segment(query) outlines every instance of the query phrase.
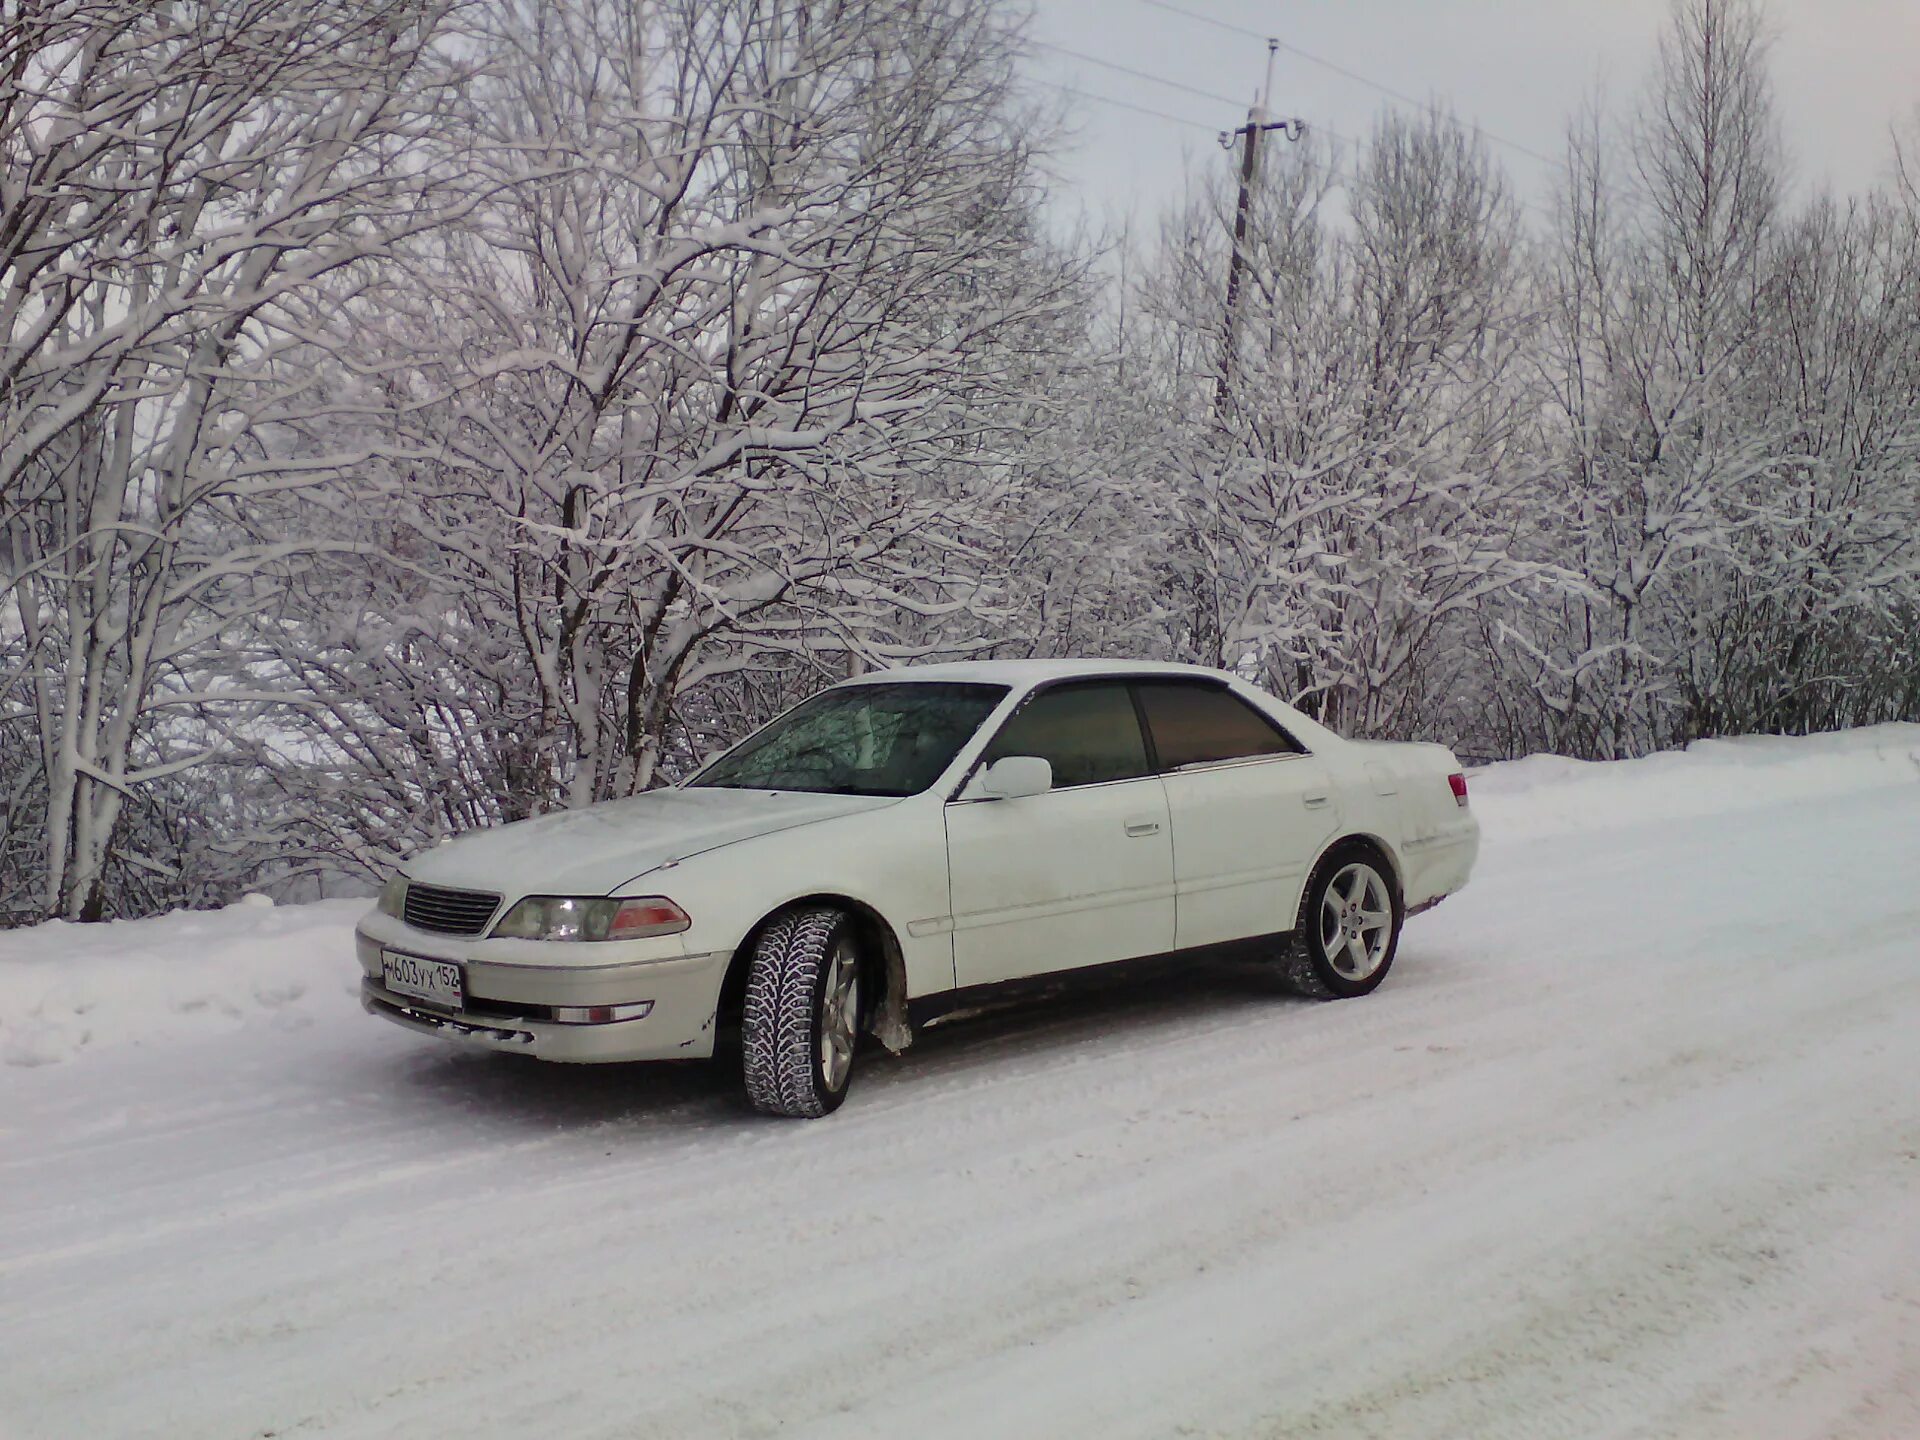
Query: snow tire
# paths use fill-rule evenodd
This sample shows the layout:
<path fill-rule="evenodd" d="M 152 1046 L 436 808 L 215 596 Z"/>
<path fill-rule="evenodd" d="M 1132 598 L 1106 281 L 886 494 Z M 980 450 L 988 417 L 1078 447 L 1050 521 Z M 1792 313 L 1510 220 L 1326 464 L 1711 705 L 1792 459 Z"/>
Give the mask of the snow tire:
<path fill-rule="evenodd" d="M 749 966 L 741 1029 L 745 1086 L 750 1103 L 763 1113 L 794 1118 L 817 1118 L 835 1111 L 845 1099 L 852 1066 L 845 1064 L 836 1079 L 823 1055 L 825 988 L 832 982 L 836 956 L 853 942 L 851 916 L 831 907 L 802 907 L 784 912 L 765 925 L 754 942 Z M 853 1035 L 858 1037 L 858 1017 L 854 1016 Z"/>

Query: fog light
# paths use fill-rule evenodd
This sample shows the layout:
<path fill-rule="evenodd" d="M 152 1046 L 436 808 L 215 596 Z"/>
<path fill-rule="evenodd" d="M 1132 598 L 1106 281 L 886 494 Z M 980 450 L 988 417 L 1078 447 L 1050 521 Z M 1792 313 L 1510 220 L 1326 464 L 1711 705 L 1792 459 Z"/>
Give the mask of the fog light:
<path fill-rule="evenodd" d="M 639 1019 L 648 1015 L 653 1007 L 651 1000 L 623 1004 L 590 1006 L 551 1006 L 554 1022 L 572 1024 L 596 1024 Z"/>

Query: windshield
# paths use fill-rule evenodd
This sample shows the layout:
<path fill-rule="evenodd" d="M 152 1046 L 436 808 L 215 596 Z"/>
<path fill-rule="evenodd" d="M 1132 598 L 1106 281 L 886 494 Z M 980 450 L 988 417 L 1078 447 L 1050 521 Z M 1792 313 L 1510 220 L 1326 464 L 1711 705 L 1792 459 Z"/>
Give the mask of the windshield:
<path fill-rule="evenodd" d="M 760 730 L 688 782 L 689 787 L 718 787 L 900 797 L 924 791 L 946 768 L 956 753 L 1006 694 L 1006 687 L 981 684 L 916 682 L 851 686 L 825 691 Z"/>

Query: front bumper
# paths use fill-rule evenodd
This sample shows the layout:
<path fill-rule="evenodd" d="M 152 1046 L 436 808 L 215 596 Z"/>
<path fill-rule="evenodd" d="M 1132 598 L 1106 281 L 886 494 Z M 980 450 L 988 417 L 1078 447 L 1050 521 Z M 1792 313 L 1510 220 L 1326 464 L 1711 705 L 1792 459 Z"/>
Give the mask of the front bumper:
<path fill-rule="evenodd" d="M 369 917 L 356 932 L 356 950 L 362 971 L 361 1004 L 370 1013 L 419 1033 L 475 1046 L 566 1062 L 595 1063 L 705 1057 L 712 1055 L 717 1005 L 730 956 L 727 952 L 560 964 L 478 958 L 473 952 L 491 941 L 468 945 L 414 931 L 382 917 Z M 465 1000 L 457 1009 L 394 992 L 384 986 L 381 953 L 383 948 L 461 965 Z M 643 1017 L 595 1023 L 563 1023 L 550 1018 L 555 1007 L 629 1006 L 642 1003 L 652 1006 Z"/>

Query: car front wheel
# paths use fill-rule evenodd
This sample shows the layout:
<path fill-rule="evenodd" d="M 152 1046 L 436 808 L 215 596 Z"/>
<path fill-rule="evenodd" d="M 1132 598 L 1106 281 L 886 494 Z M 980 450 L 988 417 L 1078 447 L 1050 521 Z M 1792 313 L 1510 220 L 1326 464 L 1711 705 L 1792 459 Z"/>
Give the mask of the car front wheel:
<path fill-rule="evenodd" d="M 848 1089 L 861 1016 L 860 957 L 852 917 L 831 907 L 808 907 L 785 912 L 766 925 L 755 942 L 750 961 L 742 1020 L 742 1044 L 747 1095 L 754 1107 L 766 1113 L 797 1118 L 821 1117 L 840 1107 Z"/>
<path fill-rule="evenodd" d="M 1287 984 L 1300 994 L 1321 999 L 1358 997 L 1378 988 L 1393 963 L 1403 917 L 1401 900 L 1383 861 L 1367 846 L 1347 845 L 1330 852 L 1310 878 L 1284 960 Z"/>

